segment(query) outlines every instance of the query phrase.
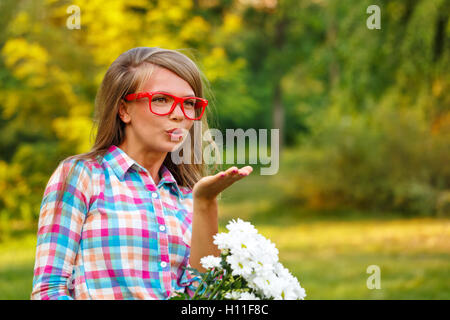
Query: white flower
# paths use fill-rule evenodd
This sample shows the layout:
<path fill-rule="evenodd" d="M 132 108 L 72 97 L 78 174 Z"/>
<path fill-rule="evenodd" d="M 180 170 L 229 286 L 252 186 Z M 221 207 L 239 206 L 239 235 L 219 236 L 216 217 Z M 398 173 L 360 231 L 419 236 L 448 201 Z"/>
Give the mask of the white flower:
<path fill-rule="evenodd" d="M 250 259 L 253 254 L 254 256 L 254 249 L 257 245 L 254 238 L 249 236 L 245 234 L 236 234 L 230 244 L 230 250 L 232 255 L 235 255 L 241 257 L 242 259 L 245 258 Z"/>
<path fill-rule="evenodd" d="M 253 225 L 240 219 L 230 221 L 226 228 L 230 231 L 226 233 L 219 233 L 214 236 L 214 242 L 226 258 L 226 262 L 231 269 L 232 276 L 241 276 L 247 281 L 247 289 L 240 290 L 236 290 L 226 293 L 225 298 L 232 299 L 252 300 L 258 298 L 254 293 L 264 298 L 271 299 L 304 299 L 306 296 L 305 290 L 301 287 L 299 282 L 279 261 L 278 255 L 279 253 L 274 243 L 257 232 Z M 221 258 L 212 256 L 208 256 L 201 259 L 202 266 L 207 269 L 216 268 L 222 268 L 221 263 Z M 253 293 L 247 292 L 248 289 L 253 289 Z M 225 268 L 224 271 L 224 276 L 226 276 Z"/>
<path fill-rule="evenodd" d="M 276 293 L 275 291 L 274 293 L 274 285 L 276 281 L 277 283 L 278 278 L 274 272 L 269 271 L 267 272 L 261 272 L 257 274 L 254 275 L 254 277 L 248 280 L 248 283 L 251 288 L 259 292 L 262 292 L 265 297 L 269 298 L 273 297 Z"/>
<path fill-rule="evenodd" d="M 214 238 L 213 242 L 215 244 L 216 244 L 219 250 L 230 249 L 233 243 L 233 239 L 230 234 L 226 233 L 218 233 L 212 237 Z"/>
<path fill-rule="evenodd" d="M 275 265 L 275 278 L 270 283 L 269 287 L 261 287 L 264 293 L 277 300 L 289 300 L 304 299 L 306 295 L 305 291 L 300 285 L 298 281 L 280 262 Z"/>
<path fill-rule="evenodd" d="M 229 292 L 226 293 L 224 297 L 227 299 L 233 300 L 237 300 L 240 299 L 241 295 L 241 292 L 236 290 Z"/>
<path fill-rule="evenodd" d="M 249 250 L 254 260 L 257 260 L 263 264 L 268 264 L 272 265 L 278 262 L 278 250 L 272 242 L 261 235 L 258 234 L 255 238 L 252 244 L 255 244 L 255 246 L 249 246 Z"/>
<path fill-rule="evenodd" d="M 252 269 L 250 265 L 250 260 L 246 259 L 241 259 L 239 256 L 235 255 L 230 255 L 226 257 L 227 264 L 228 263 L 231 267 L 233 276 L 242 276 L 245 278 L 249 276 L 252 272 Z"/>
<path fill-rule="evenodd" d="M 224 297 L 227 299 L 236 300 L 260 300 L 255 294 L 245 291 L 238 290 L 234 290 L 230 292 L 227 292 Z"/>
<path fill-rule="evenodd" d="M 272 270 L 261 268 L 253 273 L 247 278 L 248 286 L 257 292 L 261 293 L 264 297 L 282 300 L 289 300 L 304 299 L 306 295 L 304 290 L 300 285 L 298 281 L 287 269 L 283 267 L 281 263 L 278 263 L 274 265 Z"/>
<path fill-rule="evenodd" d="M 221 259 L 220 257 L 216 257 L 212 255 L 210 255 L 200 259 L 201 265 L 202 263 L 203 268 L 207 269 L 211 269 L 215 268 L 220 269 L 221 267 Z"/>
<path fill-rule="evenodd" d="M 238 218 L 236 222 L 234 219 L 230 221 L 226 227 L 231 233 L 240 233 L 238 232 L 249 234 L 257 234 L 257 230 L 255 228 L 251 223 L 247 222 L 244 221 Z"/>
<path fill-rule="evenodd" d="M 242 292 L 240 297 L 239 300 L 261 300 L 252 293 L 246 292 Z"/>
<path fill-rule="evenodd" d="M 299 286 L 295 286 L 297 287 L 294 287 L 294 292 L 296 295 L 296 299 L 304 300 L 306 296 L 306 294 L 305 289 Z"/>

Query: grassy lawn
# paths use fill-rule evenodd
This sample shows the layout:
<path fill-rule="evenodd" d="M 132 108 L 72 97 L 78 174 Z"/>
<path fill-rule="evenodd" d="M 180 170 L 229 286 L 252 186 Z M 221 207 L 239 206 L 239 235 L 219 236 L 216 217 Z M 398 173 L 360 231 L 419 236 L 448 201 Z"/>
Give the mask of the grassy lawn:
<path fill-rule="evenodd" d="M 256 167 L 253 173 L 224 192 L 220 201 L 220 229 L 222 230 L 230 219 L 239 217 L 253 223 L 261 233 L 272 240 L 279 250 L 281 262 L 299 279 L 307 294 L 307 299 L 450 299 L 450 219 L 435 219 L 422 217 L 412 218 L 405 218 L 393 213 L 366 213 L 346 211 L 336 212 L 309 212 L 303 209 L 297 204 L 284 199 L 280 186 L 286 181 L 288 174 L 284 172 L 273 176 L 261 176 Z M 33 231 L 27 233 L 23 232 L 9 240 L 0 243 L 0 299 L 29 299 L 31 290 L 36 238 Z M 366 271 L 369 265 L 377 265 L 380 269 L 381 289 L 368 289 L 366 283 L 369 275 Z"/>
<path fill-rule="evenodd" d="M 410 220 L 347 222 L 324 222 L 301 224 L 283 227 L 259 227 L 260 232 L 274 241 L 280 252 L 280 260 L 296 275 L 307 292 L 309 299 L 450 299 L 449 270 L 450 254 L 448 221 L 421 219 Z M 369 275 L 366 271 L 369 265 L 377 265 L 380 269 L 381 289 L 368 290 L 366 283 Z"/>

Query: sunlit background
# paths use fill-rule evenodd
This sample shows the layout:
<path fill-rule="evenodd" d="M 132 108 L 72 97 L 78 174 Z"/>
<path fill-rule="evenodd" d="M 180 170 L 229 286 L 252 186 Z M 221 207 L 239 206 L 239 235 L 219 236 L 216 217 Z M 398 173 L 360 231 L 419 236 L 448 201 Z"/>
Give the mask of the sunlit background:
<path fill-rule="evenodd" d="M 195 60 L 209 81 L 208 98 L 212 101 L 208 113 L 211 128 L 280 129 L 280 168 L 276 175 L 259 175 L 261 164 L 255 164 L 253 173 L 224 192 L 220 201 L 220 226 L 237 217 L 251 222 L 278 246 L 281 260 L 300 281 L 310 299 L 450 299 L 450 2 L 445 0 L 340 1 L 336 0 L 81 0 L 77 1 L 39 0 L 0 0 L 0 299 L 30 299 L 39 210 L 45 186 L 58 163 L 67 156 L 88 151 L 92 143 L 92 120 L 95 95 L 106 69 L 123 52 L 138 45 L 178 49 Z M 379 29 L 368 29 L 369 5 L 380 7 Z M 371 288 L 369 266 L 379 266 L 379 288 Z M 75 11 L 67 10 L 73 4 L 79 8 L 79 29 L 73 28 L 77 21 Z"/>

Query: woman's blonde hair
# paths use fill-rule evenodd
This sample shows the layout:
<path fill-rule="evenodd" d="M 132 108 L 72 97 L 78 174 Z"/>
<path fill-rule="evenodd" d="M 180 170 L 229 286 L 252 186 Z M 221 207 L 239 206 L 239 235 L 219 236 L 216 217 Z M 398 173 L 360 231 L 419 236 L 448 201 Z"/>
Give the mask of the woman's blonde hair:
<path fill-rule="evenodd" d="M 125 137 L 125 123 L 120 119 L 118 111 L 121 100 L 128 94 L 138 92 L 149 77 L 154 66 L 163 67 L 173 72 L 186 81 L 193 88 L 195 96 L 204 97 L 204 85 L 208 84 L 206 79 L 192 60 L 185 55 L 177 51 L 152 47 L 137 47 L 122 53 L 109 67 L 103 79 L 95 100 L 94 129 L 97 125 L 97 132 L 94 144 L 89 152 L 66 158 L 76 160 L 70 170 L 61 190 L 65 190 L 66 184 L 77 162 L 82 159 L 97 159 L 104 156 L 111 145 L 119 146 Z M 185 186 L 192 189 L 195 183 L 204 176 L 209 174 L 217 169 L 217 164 L 212 168 L 206 165 L 202 153 L 200 165 L 194 161 L 194 152 L 191 152 L 191 161 L 187 164 L 183 163 L 176 165 L 171 161 L 171 152 L 169 152 L 163 163 L 170 171 L 180 186 Z M 194 151 L 194 141 L 202 141 L 202 151 L 203 149 L 203 134 L 208 128 L 207 114 L 212 114 L 209 105 L 201 120 L 202 129 L 198 136 L 194 137 L 195 130 L 193 125 L 190 131 L 191 150 Z M 215 145 L 213 139 L 205 142 Z"/>

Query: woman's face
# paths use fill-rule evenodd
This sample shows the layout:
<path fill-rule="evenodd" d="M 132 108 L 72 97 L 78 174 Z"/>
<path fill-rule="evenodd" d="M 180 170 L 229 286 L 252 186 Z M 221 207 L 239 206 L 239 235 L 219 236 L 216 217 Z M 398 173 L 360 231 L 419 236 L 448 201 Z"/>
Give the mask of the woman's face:
<path fill-rule="evenodd" d="M 155 114 L 150 111 L 147 98 L 127 102 L 120 105 L 119 111 L 122 121 L 126 122 L 125 138 L 129 144 L 136 144 L 142 147 L 146 150 L 158 152 L 171 152 L 183 141 L 193 124 L 194 120 L 187 119 L 183 113 L 180 104 L 177 104 L 173 112 L 167 115 L 161 116 Z M 144 83 L 141 92 L 151 92 L 162 91 L 180 97 L 191 96 L 195 96 L 194 92 L 190 85 L 186 81 L 167 69 L 155 65 L 149 80 Z M 175 135 L 170 135 L 167 131 L 176 128 L 183 129 L 183 138 Z"/>

